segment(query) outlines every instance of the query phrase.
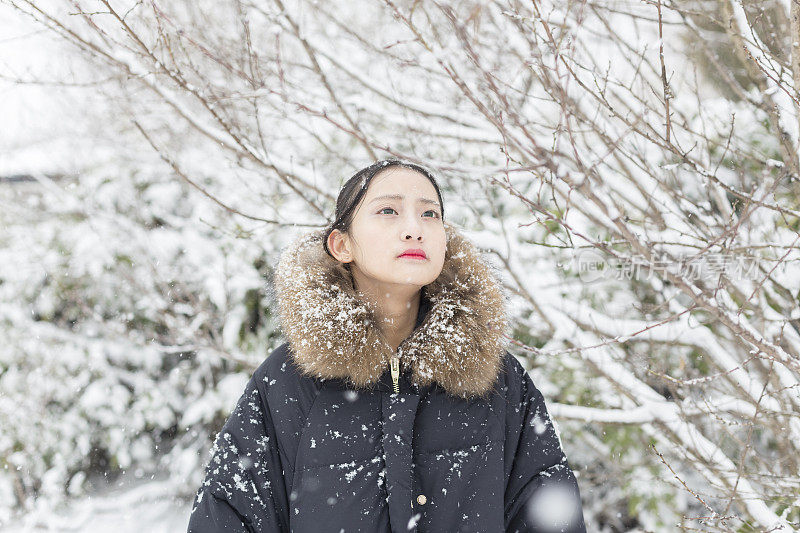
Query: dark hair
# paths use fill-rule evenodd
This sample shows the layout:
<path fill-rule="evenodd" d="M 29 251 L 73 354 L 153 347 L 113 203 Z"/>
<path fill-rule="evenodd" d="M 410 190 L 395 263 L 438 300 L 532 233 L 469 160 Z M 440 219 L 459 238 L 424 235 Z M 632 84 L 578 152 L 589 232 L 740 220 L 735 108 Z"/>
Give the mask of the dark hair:
<path fill-rule="evenodd" d="M 323 245 L 326 252 L 329 256 L 333 257 L 328 247 L 327 241 L 332 231 L 336 229 L 346 233 L 350 229 L 356 208 L 365 194 L 372 179 L 382 170 L 392 167 L 402 167 L 417 171 L 428 179 L 435 188 L 440 204 L 442 221 L 444 221 L 444 207 L 440 191 L 435 179 L 430 171 L 419 165 L 397 159 L 384 159 L 373 163 L 357 172 L 343 185 L 337 198 L 335 220 L 325 231 L 323 239 Z"/>

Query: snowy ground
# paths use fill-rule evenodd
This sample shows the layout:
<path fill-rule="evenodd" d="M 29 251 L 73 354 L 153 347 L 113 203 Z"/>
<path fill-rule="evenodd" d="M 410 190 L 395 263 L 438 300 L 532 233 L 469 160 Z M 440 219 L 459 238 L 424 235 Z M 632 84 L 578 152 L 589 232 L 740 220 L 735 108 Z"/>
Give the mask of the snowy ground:
<path fill-rule="evenodd" d="M 114 531 L 114 533 L 172 533 L 186 530 L 192 502 L 183 502 L 173 497 L 175 483 L 168 481 L 135 481 L 125 480 L 97 492 L 71 501 L 62 509 L 37 509 L 3 527 L 2 531 L 6 533 L 21 533 L 45 531 L 78 532 Z"/>

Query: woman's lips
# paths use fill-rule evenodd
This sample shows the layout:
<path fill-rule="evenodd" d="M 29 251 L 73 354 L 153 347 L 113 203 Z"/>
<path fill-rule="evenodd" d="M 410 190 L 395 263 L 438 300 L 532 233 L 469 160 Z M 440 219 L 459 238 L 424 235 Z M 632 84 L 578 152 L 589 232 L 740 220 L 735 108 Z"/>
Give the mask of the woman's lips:
<path fill-rule="evenodd" d="M 424 251 L 418 250 L 410 250 L 403 253 L 398 257 L 404 257 L 416 259 L 421 260 L 425 260 L 426 258 Z"/>

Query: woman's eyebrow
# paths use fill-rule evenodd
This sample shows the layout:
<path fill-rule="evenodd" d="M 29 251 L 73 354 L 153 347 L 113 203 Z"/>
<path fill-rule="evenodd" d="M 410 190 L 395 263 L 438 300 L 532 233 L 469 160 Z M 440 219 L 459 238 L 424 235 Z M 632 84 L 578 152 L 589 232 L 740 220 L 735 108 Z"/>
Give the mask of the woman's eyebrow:
<path fill-rule="evenodd" d="M 391 199 L 398 200 L 402 200 L 405 196 L 398 194 L 391 195 L 384 195 L 373 198 L 370 203 L 380 200 Z M 417 199 L 417 202 L 434 205 L 438 207 L 439 205 L 438 201 L 422 197 Z"/>

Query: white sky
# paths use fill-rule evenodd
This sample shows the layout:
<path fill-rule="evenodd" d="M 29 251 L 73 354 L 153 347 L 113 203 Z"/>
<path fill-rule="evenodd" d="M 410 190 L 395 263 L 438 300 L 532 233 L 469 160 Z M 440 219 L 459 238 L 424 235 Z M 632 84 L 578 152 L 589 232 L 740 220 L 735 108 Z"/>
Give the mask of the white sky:
<path fill-rule="evenodd" d="M 43 85 L 16 82 L 15 80 L 29 81 L 38 79 L 50 82 L 71 79 L 71 66 L 64 53 L 65 45 L 53 34 L 6 4 L 0 3 L 0 103 L 0 177 L 20 173 L 65 171 L 74 168 L 82 153 L 76 149 L 72 140 L 81 137 L 74 135 L 85 127 L 80 95 L 86 93 L 85 89 L 69 88 L 50 83 Z"/>

